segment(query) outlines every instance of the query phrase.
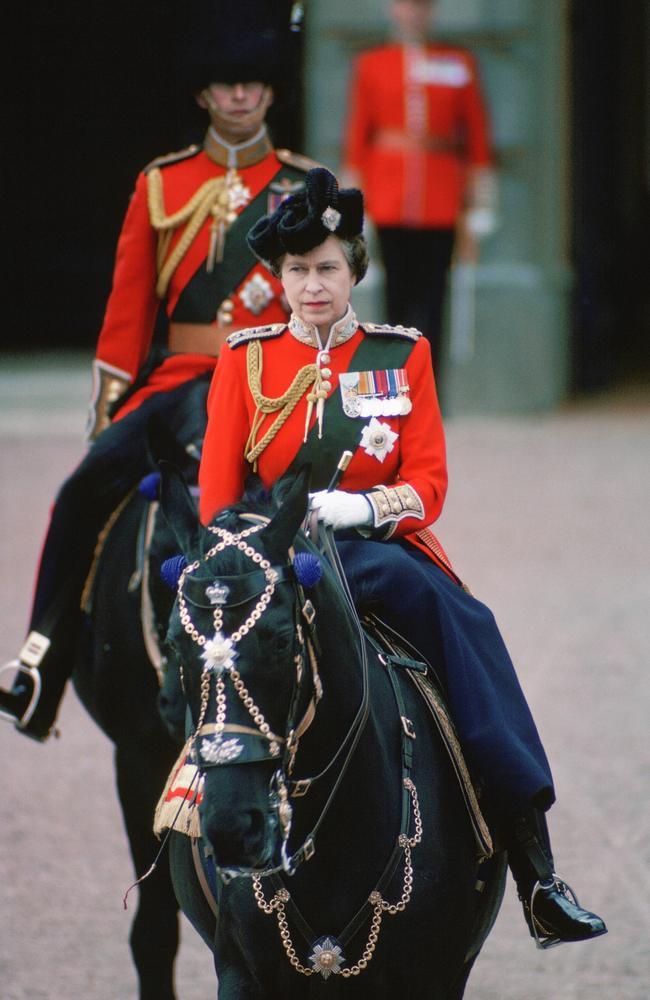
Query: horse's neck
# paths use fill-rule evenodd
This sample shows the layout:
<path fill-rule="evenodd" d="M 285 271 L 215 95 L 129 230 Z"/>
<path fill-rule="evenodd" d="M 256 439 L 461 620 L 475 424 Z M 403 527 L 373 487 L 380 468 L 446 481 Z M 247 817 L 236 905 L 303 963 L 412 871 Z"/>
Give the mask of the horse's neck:
<path fill-rule="evenodd" d="M 323 640 L 319 666 L 324 693 L 311 728 L 298 757 L 297 777 L 320 773 L 347 739 L 345 748 L 328 774 L 313 787 L 304 803 L 298 807 L 306 827 L 316 819 L 340 772 L 345 768 L 345 775 L 322 828 L 320 849 L 331 839 L 334 852 L 342 821 L 353 842 L 370 846 L 379 815 L 392 831 L 399 813 L 401 772 L 401 756 L 397 715 L 394 698 L 387 677 L 372 650 L 368 648 L 367 676 L 368 692 L 367 718 L 359 724 L 359 712 L 364 694 L 363 666 L 353 649 L 337 640 L 337 633 L 332 629 Z M 356 739 L 356 726 L 361 729 Z M 386 841 L 381 834 L 377 841 Z"/>

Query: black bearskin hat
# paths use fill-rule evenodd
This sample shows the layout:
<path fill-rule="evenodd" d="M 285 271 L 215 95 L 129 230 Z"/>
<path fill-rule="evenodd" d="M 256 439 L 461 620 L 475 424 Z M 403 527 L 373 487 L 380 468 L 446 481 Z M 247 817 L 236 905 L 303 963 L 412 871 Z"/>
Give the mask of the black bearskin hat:
<path fill-rule="evenodd" d="M 328 236 L 335 235 L 343 239 L 351 239 L 362 234 L 364 216 L 362 191 L 353 188 L 340 190 L 335 176 L 324 167 L 312 168 L 307 174 L 304 190 L 283 200 L 273 214 L 262 217 L 248 232 L 247 241 L 250 248 L 259 259 L 265 262 L 275 261 L 286 253 L 304 254 L 323 243 Z"/>
<path fill-rule="evenodd" d="M 290 4 L 277 0 L 183 0 L 179 6 L 178 47 L 178 70 L 182 88 L 188 93 L 197 94 L 211 83 L 232 83 L 257 81 L 276 87 L 284 83 L 288 73 L 295 72 L 292 57 L 291 42 L 293 37 L 290 27 Z"/>

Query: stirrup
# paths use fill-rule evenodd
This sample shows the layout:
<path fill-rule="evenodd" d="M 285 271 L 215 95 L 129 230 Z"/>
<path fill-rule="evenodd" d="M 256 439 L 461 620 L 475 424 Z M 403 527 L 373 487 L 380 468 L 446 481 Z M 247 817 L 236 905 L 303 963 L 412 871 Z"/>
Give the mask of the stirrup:
<path fill-rule="evenodd" d="M 534 885 L 528 906 L 531 919 L 531 926 L 537 949 L 546 950 L 567 942 L 547 927 L 534 915 L 534 901 L 539 890 L 551 887 L 547 885 L 543 887 L 539 879 Z M 565 880 L 553 872 L 552 879 L 553 886 L 560 893 L 571 900 L 576 907 L 580 906 L 576 893 Z"/>
<path fill-rule="evenodd" d="M 19 729 L 23 729 L 30 721 L 34 713 L 40 697 L 42 685 L 40 672 L 37 667 L 29 666 L 17 658 L 0 665 L 0 675 L 10 670 L 28 675 L 32 685 L 32 691 L 28 705 L 20 718 L 0 708 L 0 718 L 13 723 Z"/>

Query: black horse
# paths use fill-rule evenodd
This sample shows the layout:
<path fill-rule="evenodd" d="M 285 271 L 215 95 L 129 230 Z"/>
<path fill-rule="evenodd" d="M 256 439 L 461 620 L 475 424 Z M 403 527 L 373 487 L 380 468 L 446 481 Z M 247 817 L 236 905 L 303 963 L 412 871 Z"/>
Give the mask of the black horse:
<path fill-rule="evenodd" d="M 437 1000 L 462 998 L 470 969 L 496 917 L 503 893 L 504 863 L 500 856 L 480 865 L 472 826 L 448 753 L 431 723 L 431 715 L 405 669 L 417 674 L 422 665 L 407 657 L 379 652 L 377 639 L 367 639 L 332 565 L 299 529 L 307 506 L 307 474 L 301 472 L 270 519 L 246 503 L 222 513 L 207 529 L 200 525 L 181 478 L 171 472 L 163 477 L 162 506 L 188 562 L 180 577 L 167 640 L 179 665 L 193 724 L 193 737 L 188 744 L 201 774 L 199 810 L 202 840 L 172 831 L 170 842 L 172 876 L 181 907 L 214 952 L 220 1000 L 333 996 L 393 998 L 405 994 Z"/>
<path fill-rule="evenodd" d="M 160 579 L 159 566 L 177 547 L 164 519 L 160 516 L 154 480 L 144 492 L 137 488 L 113 517 L 104 532 L 86 589 L 80 646 L 72 677 L 78 696 L 93 719 L 114 744 L 117 788 L 135 870 L 139 877 L 149 869 L 160 847 L 152 829 L 155 806 L 181 744 L 171 734 L 158 709 L 165 662 L 162 641 L 174 594 Z M 179 940 L 178 906 L 166 865 L 161 865 L 139 886 L 138 903 L 130 934 L 130 944 L 139 980 L 139 1000 L 175 1000 L 173 969 Z"/>

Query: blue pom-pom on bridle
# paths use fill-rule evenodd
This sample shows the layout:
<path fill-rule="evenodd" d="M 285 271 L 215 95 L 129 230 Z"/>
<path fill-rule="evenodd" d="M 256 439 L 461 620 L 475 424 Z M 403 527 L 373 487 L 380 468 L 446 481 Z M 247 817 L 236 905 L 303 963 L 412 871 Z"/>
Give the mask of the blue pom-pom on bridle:
<path fill-rule="evenodd" d="M 147 500 L 154 501 L 158 499 L 161 476 L 159 472 L 153 472 L 142 478 L 138 487 L 139 491 Z"/>
<path fill-rule="evenodd" d="M 171 589 L 176 589 L 181 574 L 183 570 L 187 565 L 187 559 L 183 554 L 179 554 L 165 560 L 162 564 L 160 570 L 160 575 L 164 583 Z"/>
<path fill-rule="evenodd" d="M 309 588 L 315 585 L 322 578 L 323 568 L 320 559 L 312 553 L 299 552 L 295 556 L 293 562 L 293 567 L 295 575 L 299 583 L 305 588 Z"/>

